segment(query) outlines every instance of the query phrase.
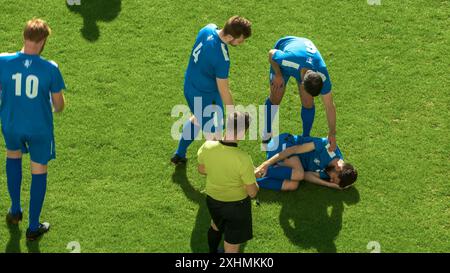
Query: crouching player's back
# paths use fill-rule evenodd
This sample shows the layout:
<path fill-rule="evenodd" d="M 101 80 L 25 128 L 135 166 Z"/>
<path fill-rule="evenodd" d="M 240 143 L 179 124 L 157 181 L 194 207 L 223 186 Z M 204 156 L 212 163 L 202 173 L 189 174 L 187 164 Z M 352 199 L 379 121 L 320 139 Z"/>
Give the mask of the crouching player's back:
<path fill-rule="evenodd" d="M 22 175 L 22 154 L 30 152 L 32 178 L 30 204 L 29 225 L 27 232 L 27 239 L 32 240 L 36 239 L 49 229 L 49 223 L 40 224 L 39 219 L 46 191 L 47 169 L 48 162 L 55 158 L 55 144 L 53 130 L 53 119 L 52 106 L 55 112 L 61 112 L 64 108 L 64 99 L 63 90 L 65 86 L 62 76 L 56 63 L 43 59 L 40 55 L 44 48 L 47 38 L 51 32 L 49 26 L 43 21 L 39 19 L 33 19 L 28 22 L 24 30 L 24 47 L 22 51 L 12 54 L 0 54 L 0 74 L 1 100 L 0 113 L 2 125 L 2 129 L 7 151 L 6 167 L 8 187 L 12 203 L 7 218 L 9 224 L 18 224 L 22 219 L 22 211 L 20 203 L 20 191 Z"/>

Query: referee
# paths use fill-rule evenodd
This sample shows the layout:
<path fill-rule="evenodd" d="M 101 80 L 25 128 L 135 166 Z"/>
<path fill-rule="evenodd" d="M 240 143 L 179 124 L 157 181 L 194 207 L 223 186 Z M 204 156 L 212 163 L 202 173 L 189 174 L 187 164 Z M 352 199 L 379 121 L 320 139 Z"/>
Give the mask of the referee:
<path fill-rule="evenodd" d="M 241 244 L 253 238 L 252 226 L 251 199 L 255 197 L 258 191 L 258 187 L 256 182 L 253 163 L 251 157 L 245 152 L 238 148 L 238 141 L 245 138 L 245 133 L 249 127 L 250 119 L 248 113 L 235 112 L 228 117 L 225 137 L 220 141 L 206 141 L 198 151 L 198 170 L 201 174 L 206 175 L 206 190 L 207 196 L 206 201 L 212 219 L 211 226 L 208 231 L 208 242 L 210 253 L 216 253 L 219 245 L 222 239 L 222 234 L 224 234 L 224 247 L 225 253 L 238 253 Z"/>

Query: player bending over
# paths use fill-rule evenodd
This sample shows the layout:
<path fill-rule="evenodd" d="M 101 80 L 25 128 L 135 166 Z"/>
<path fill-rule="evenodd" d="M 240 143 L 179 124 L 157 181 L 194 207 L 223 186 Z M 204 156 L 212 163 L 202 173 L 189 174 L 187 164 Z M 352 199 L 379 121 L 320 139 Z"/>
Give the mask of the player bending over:
<path fill-rule="evenodd" d="M 233 16 L 226 23 L 223 29 L 219 29 L 216 25 L 210 24 L 201 29 L 197 37 L 190 56 L 188 67 L 185 74 L 184 89 L 184 94 L 193 117 L 185 123 L 177 149 L 171 160 L 174 165 L 186 163 L 186 153 L 187 149 L 197 136 L 201 128 L 206 134 L 215 133 L 216 127 L 206 128 L 208 123 L 213 119 L 213 115 L 204 118 L 205 107 L 214 106 L 219 107 L 223 115 L 224 114 L 223 103 L 228 109 L 234 105 L 228 81 L 230 65 L 230 59 L 228 51 L 228 45 L 235 46 L 243 44 L 245 40 L 251 36 L 251 22 L 244 18 L 237 16 Z M 201 99 L 201 103 L 197 106 L 195 101 Z M 223 117 L 218 116 L 221 125 Z"/>
<path fill-rule="evenodd" d="M 304 180 L 308 182 L 337 189 L 344 189 L 350 187 L 357 180 L 357 170 L 350 164 L 344 162 L 342 154 L 338 147 L 331 153 L 328 149 L 330 145 L 327 138 L 305 137 L 299 135 L 295 136 L 285 133 L 278 136 L 279 148 L 272 151 L 267 152 L 267 160 L 258 167 L 255 172 L 261 178 L 257 179 L 259 186 L 263 188 L 280 191 L 293 191 L 297 189 L 300 181 Z M 275 145 L 276 141 L 272 140 L 269 145 Z"/>
<path fill-rule="evenodd" d="M 321 95 L 325 107 L 329 130 L 328 137 L 330 145 L 329 151 L 333 151 L 336 147 L 336 111 L 331 92 L 332 86 L 326 65 L 320 53 L 314 44 L 309 39 L 291 36 L 287 36 L 282 38 L 276 42 L 275 47 L 269 51 L 270 75 L 270 96 L 266 99 L 265 124 L 265 128 L 263 138 L 263 143 L 268 143 L 272 135 L 272 122 L 283 97 L 285 92 L 286 86 L 290 77 L 294 77 L 297 82 L 298 89 L 302 105 L 301 111 L 301 115 L 303 130 L 303 136 L 310 136 L 310 132 L 314 121 L 315 113 L 314 97 Z"/>

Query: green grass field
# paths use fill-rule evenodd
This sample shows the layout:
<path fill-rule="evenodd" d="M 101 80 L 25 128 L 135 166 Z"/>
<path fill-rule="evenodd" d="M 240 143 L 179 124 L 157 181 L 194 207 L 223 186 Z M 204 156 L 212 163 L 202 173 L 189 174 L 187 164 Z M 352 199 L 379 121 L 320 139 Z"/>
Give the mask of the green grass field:
<path fill-rule="evenodd" d="M 31 17 L 41 17 L 49 22 L 53 32 L 43 56 L 58 62 L 66 80 L 68 106 L 63 114 L 54 116 L 58 159 L 50 163 L 48 190 L 41 219 L 52 223 L 52 229 L 39 243 L 25 244 L 26 219 L 18 229 L 9 230 L 3 220 L 0 225 L 0 252 L 69 252 L 66 245 L 74 240 L 80 243 L 82 252 L 206 252 L 209 217 L 202 191 L 206 180 L 196 172 L 196 152 L 202 142 L 193 143 L 188 152 L 189 162 L 186 169 L 176 169 L 168 162 L 178 143 L 170 137 L 170 129 L 176 118 L 170 116 L 173 105 L 186 104 L 183 94 L 183 78 L 190 52 L 198 30 L 208 23 L 222 25 L 228 17 L 239 13 L 253 21 L 253 36 L 241 47 L 231 48 L 231 86 L 236 104 L 263 104 L 269 91 L 267 53 L 278 38 L 287 35 L 305 36 L 314 41 L 328 65 L 337 109 L 338 144 L 348 160 L 359 169 L 358 185 L 348 191 L 338 191 L 304 184 L 294 193 L 259 192 L 260 206 L 253 206 L 254 239 L 246 244 L 244 252 L 369 252 L 366 245 L 371 241 L 380 242 L 382 252 L 450 252 L 450 76 L 450 1 L 420 0 L 415 1 L 381 0 L 380 6 L 369 6 L 366 0 L 334 1 L 317 0 L 253 1 L 206 1 L 114 0 L 81 0 L 81 6 L 68 8 L 64 0 L 39 1 L 1 0 L 0 53 L 21 49 L 23 24 Z M 281 107 L 280 130 L 296 133 L 301 131 L 300 104 L 295 85 L 291 80 Z M 0 156 L 0 218 L 4 217 L 9 206 L 5 170 L 5 158 Z M 328 130 L 322 103 L 316 100 L 317 110 L 312 135 L 325 136 Z M 25 156 L 22 202 L 27 220 L 30 182 L 29 157 Z M 264 160 L 258 141 L 244 141 L 240 146 L 252 156 L 255 165 Z"/>

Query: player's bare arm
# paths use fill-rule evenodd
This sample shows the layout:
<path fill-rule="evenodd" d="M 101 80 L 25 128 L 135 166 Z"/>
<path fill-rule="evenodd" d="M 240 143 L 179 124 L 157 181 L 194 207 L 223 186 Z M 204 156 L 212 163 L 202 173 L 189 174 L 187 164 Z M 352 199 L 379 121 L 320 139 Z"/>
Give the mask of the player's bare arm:
<path fill-rule="evenodd" d="M 319 174 L 314 172 L 305 172 L 304 177 L 304 181 L 314 184 L 331 188 L 341 190 L 343 189 L 337 184 L 329 182 L 325 180 L 321 179 Z"/>
<path fill-rule="evenodd" d="M 228 79 L 221 79 L 217 78 L 216 80 L 220 95 L 222 99 L 223 103 L 228 110 L 235 105 L 233 100 L 231 91 L 229 87 L 229 83 Z"/>
<path fill-rule="evenodd" d="M 327 95 L 322 95 L 322 100 L 325 107 L 325 108 L 328 124 L 329 129 L 328 138 L 330 144 L 329 151 L 334 151 L 336 148 L 336 109 L 335 105 L 333 101 L 332 94 L 330 91 Z"/>
<path fill-rule="evenodd" d="M 255 172 L 258 172 L 262 177 L 267 171 L 268 167 L 272 166 L 278 162 L 283 160 L 295 154 L 300 154 L 309 152 L 314 150 L 315 146 L 313 142 L 312 142 L 301 145 L 298 145 L 290 147 L 277 154 L 260 165 Z"/>
<path fill-rule="evenodd" d="M 269 64 L 270 62 L 272 68 L 275 72 L 275 76 L 272 80 L 271 85 L 272 91 L 277 92 L 282 90 L 284 86 L 284 81 L 280 67 L 273 59 L 273 57 L 275 53 L 277 50 L 275 49 L 271 49 L 269 52 Z"/>
<path fill-rule="evenodd" d="M 63 111 L 65 106 L 65 100 L 64 93 L 63 91 L 59 91 L 61 92 L 51 94 L 52 102 L 54 108 L 54 112 L 59 113 Z"/>

